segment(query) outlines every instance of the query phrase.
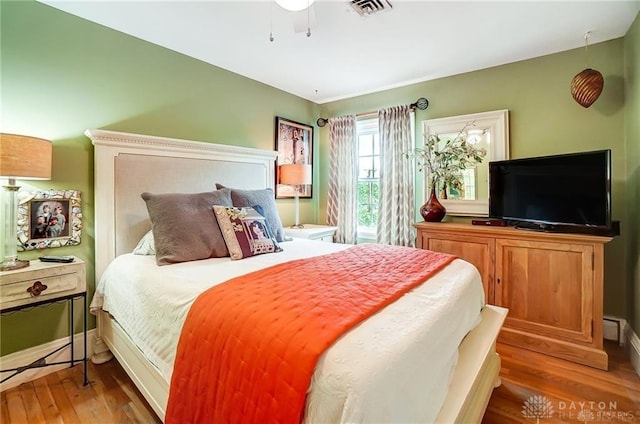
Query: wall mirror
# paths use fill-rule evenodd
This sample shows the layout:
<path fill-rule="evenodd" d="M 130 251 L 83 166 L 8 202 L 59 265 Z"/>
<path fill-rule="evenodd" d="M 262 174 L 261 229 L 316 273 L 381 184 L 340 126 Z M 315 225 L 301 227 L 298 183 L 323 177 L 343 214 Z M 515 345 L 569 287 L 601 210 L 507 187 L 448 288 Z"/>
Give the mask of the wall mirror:
<path fill-rule="evenodd" d="M 423 134 L 425 138 L 436 134 L 443 140 L 456 137 L 464 128 L 466 133 L 467 141 L 486 149 L 487 153 L 482 162 L 472 169 L 468 169 L 463 172 L 464 188 L 460 190 L 446 188 L 446 196 L 439 196 L 438 200 L 445 206 L 448 215 L 469 216 L 488 216 L 489 179 L 488 170 L 490 161 L 504 160 L 509 158 L 509 136 L 508 109 L 427 120 L 423 121 Z M 425 188 L 424 199 L 428 199 L 428 176 L 425 172 Z M 437 192 L 441 193 L 441 187 Z"/>

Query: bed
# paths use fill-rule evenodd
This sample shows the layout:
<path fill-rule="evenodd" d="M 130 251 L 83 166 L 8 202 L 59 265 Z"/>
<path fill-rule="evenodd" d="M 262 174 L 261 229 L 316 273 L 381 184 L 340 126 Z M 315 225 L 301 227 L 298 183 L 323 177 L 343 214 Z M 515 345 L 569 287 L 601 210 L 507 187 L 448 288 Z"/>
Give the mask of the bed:
<path fill-rule="evenodd" d="M 92 311 L 97 317 L 97 334 L 92 361 L 99 365 L 115 356 L 161 419 L 165 418 L 175 355 L 176 339 L 191 303 L 201 290 L 220 283 L 237 274 L 305 257 L 329 254 L 350 248 L 344 245 L 298 240 L 281 243 L 283 252 L 234 261 L 224 258 L 215 258 L 158 267 L 152 255 L 135 255 L 131 253 L 150 228 L 148 213 L 140 193 L 195 193 L 213 190 L 215 183 L 248 190 L 257 190 L 274 186 L 274 160 L 276 152 L 199 142 L 100 130 L 88 130 L 86 134 L 95 146 L 95 225 L 97 293 L 92 302 Z M 499 385 L 500 360 L 494 349 L 496 340 L 507 310 L 491 306 L 482 306 L 482 291 L 477 270 L 457 258 L 431 279 L 351 330 L 330 347 L 318 362 L 307 397 L 305 422 L 364 421 L 366 416 L 382 420 L 382 411 L 367 415 L 367 404 L 379 405 L 388 402 L 384 409 L 407 411 L 429 417 L 419 421 L 451 423 L 480 422 L 493 388 Z M 426 325 L 430 338 L 404 345 L 403 335 L 389 326 L 389 322 L 423 333 Z M 186 292 L 165 296 L 157 281 L 188 281 Z M 351 390 L 332 387 L 354 363 L 362 363 L 363 371 L 343 383 Z M 408 357 L 372 355 L 362 356 L 362 347 L 384 352 L 385 343 Z M 164 303 L 160 314 L 141 302 L 168 302 L 167 298 L 177 303 Z M 148 325 L 157 315 L 168 315 L 170 324 Z M 432 356 L 446 351 L 435 370 L 423 364 L 433 362 Z M 381 336 L 385 331 L 397 339 L 390 341 Z M 430 309 L 429 302 L 448 306 Z M 397 376 L 411 375 L 410 384 Z M 210 268 L 216 268 L 216 278 L 212 278 Z M 389 397 L 389 392 L 399 392 L 399 396 Z M 171 337 L 154 337 L 153 332 Z M 428 402 L 419 402 L 426 397 L 433 399 Z M 145 310 L 148 315 L 136 315 Z"/>

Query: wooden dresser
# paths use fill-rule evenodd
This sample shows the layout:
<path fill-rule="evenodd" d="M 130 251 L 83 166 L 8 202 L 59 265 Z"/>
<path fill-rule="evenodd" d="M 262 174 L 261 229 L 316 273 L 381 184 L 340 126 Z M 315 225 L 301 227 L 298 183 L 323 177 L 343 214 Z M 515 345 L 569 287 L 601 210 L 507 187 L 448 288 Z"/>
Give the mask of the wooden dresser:
<path fill-rule="evenodd" d="M 604 244 L 610 241 L 610 237 L 577 234 L 549 233 L 516 229 L 508 227 L 475 226 L 470 224 L 421 222 L 416 224 L 417 234 L 417 247 L 453 254 L 474 264 L 481 273 L 487 303 L 507 308 L 509 312 L 500 336 L 499 341 L 606 370 L 608 366 L 607 354 L 603 349 L 603 294 Z"/>

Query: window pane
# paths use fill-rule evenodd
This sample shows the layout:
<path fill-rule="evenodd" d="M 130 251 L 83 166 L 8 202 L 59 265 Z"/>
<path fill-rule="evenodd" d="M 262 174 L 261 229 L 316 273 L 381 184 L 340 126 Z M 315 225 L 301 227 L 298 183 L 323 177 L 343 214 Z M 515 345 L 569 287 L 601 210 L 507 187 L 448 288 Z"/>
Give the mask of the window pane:
<path fill-rule="evenodd" d="M 379 143 L 379 134 L 376 132 L 374 135 L 373 144 L 373 148 L 375 156 L 380 154 Z"/>
<path fill-rule="evenodd" d="M 379 182 L 373 182 L 375 183 L 371 183 L 371 198 L 370 202 L 373 204 L 377 205 L 379 201 L 379 197 L 380 191 L 379 186 Z"/>
<path fill-rule="evenodd" d="M 373 157 L 369 156 L 367 157 L 359 157 L 359 178 L 373 178 Z"/>
<path fill-rule="evenodd" d="M 362 205 L 358 210 L 358 225 L 362 227 L 376 227 L 377 212 L 372 209 L 371 205 Z"/>
<path fill-rule="evenodd" d="M 366 135 L 361 135 L 358 137 L 359 143 L 359 156 L 369 156 L 373 154 L 373 134 L 368 134 Z"/>
<path fill-rule="evenodd" d="M 374 178 L 379 179 L 380 177 L 379 168 L 380 170 L 380 163 L 379 156 L 374 156 L 373 158 L 373 162 L 374 172 L 373 172 L 371 177 Z"/>
<path fill-rule="evenodd" d="M 370 202 L 370 192 L 369 183 L 363 182 L 359 182 L 357 186 L 358 190 L 357 191 L 357 201 L 358 205 L 363 204 L 369 204 Z"/>

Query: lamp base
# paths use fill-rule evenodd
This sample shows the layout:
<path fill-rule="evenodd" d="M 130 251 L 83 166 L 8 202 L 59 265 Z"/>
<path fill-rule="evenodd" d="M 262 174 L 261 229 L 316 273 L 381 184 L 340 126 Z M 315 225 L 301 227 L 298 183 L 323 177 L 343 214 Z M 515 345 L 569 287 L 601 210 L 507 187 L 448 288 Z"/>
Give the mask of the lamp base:
<path fill-rule="evenodd" d="M 304 225 L 302 224 L 293 224 L 295 225 L 291 225 L 290 228 L 295 229 L 303 229 L 304 227 Z"/>
<path fill-rule="evenodd" d="M 30 265 L 30 261 L 26 260 L 20 260 L 16 258 L 15 260 L 8 260 L 0 264 L 0 271 L 10 271 L 19 269 L 27 267 Z"/>

